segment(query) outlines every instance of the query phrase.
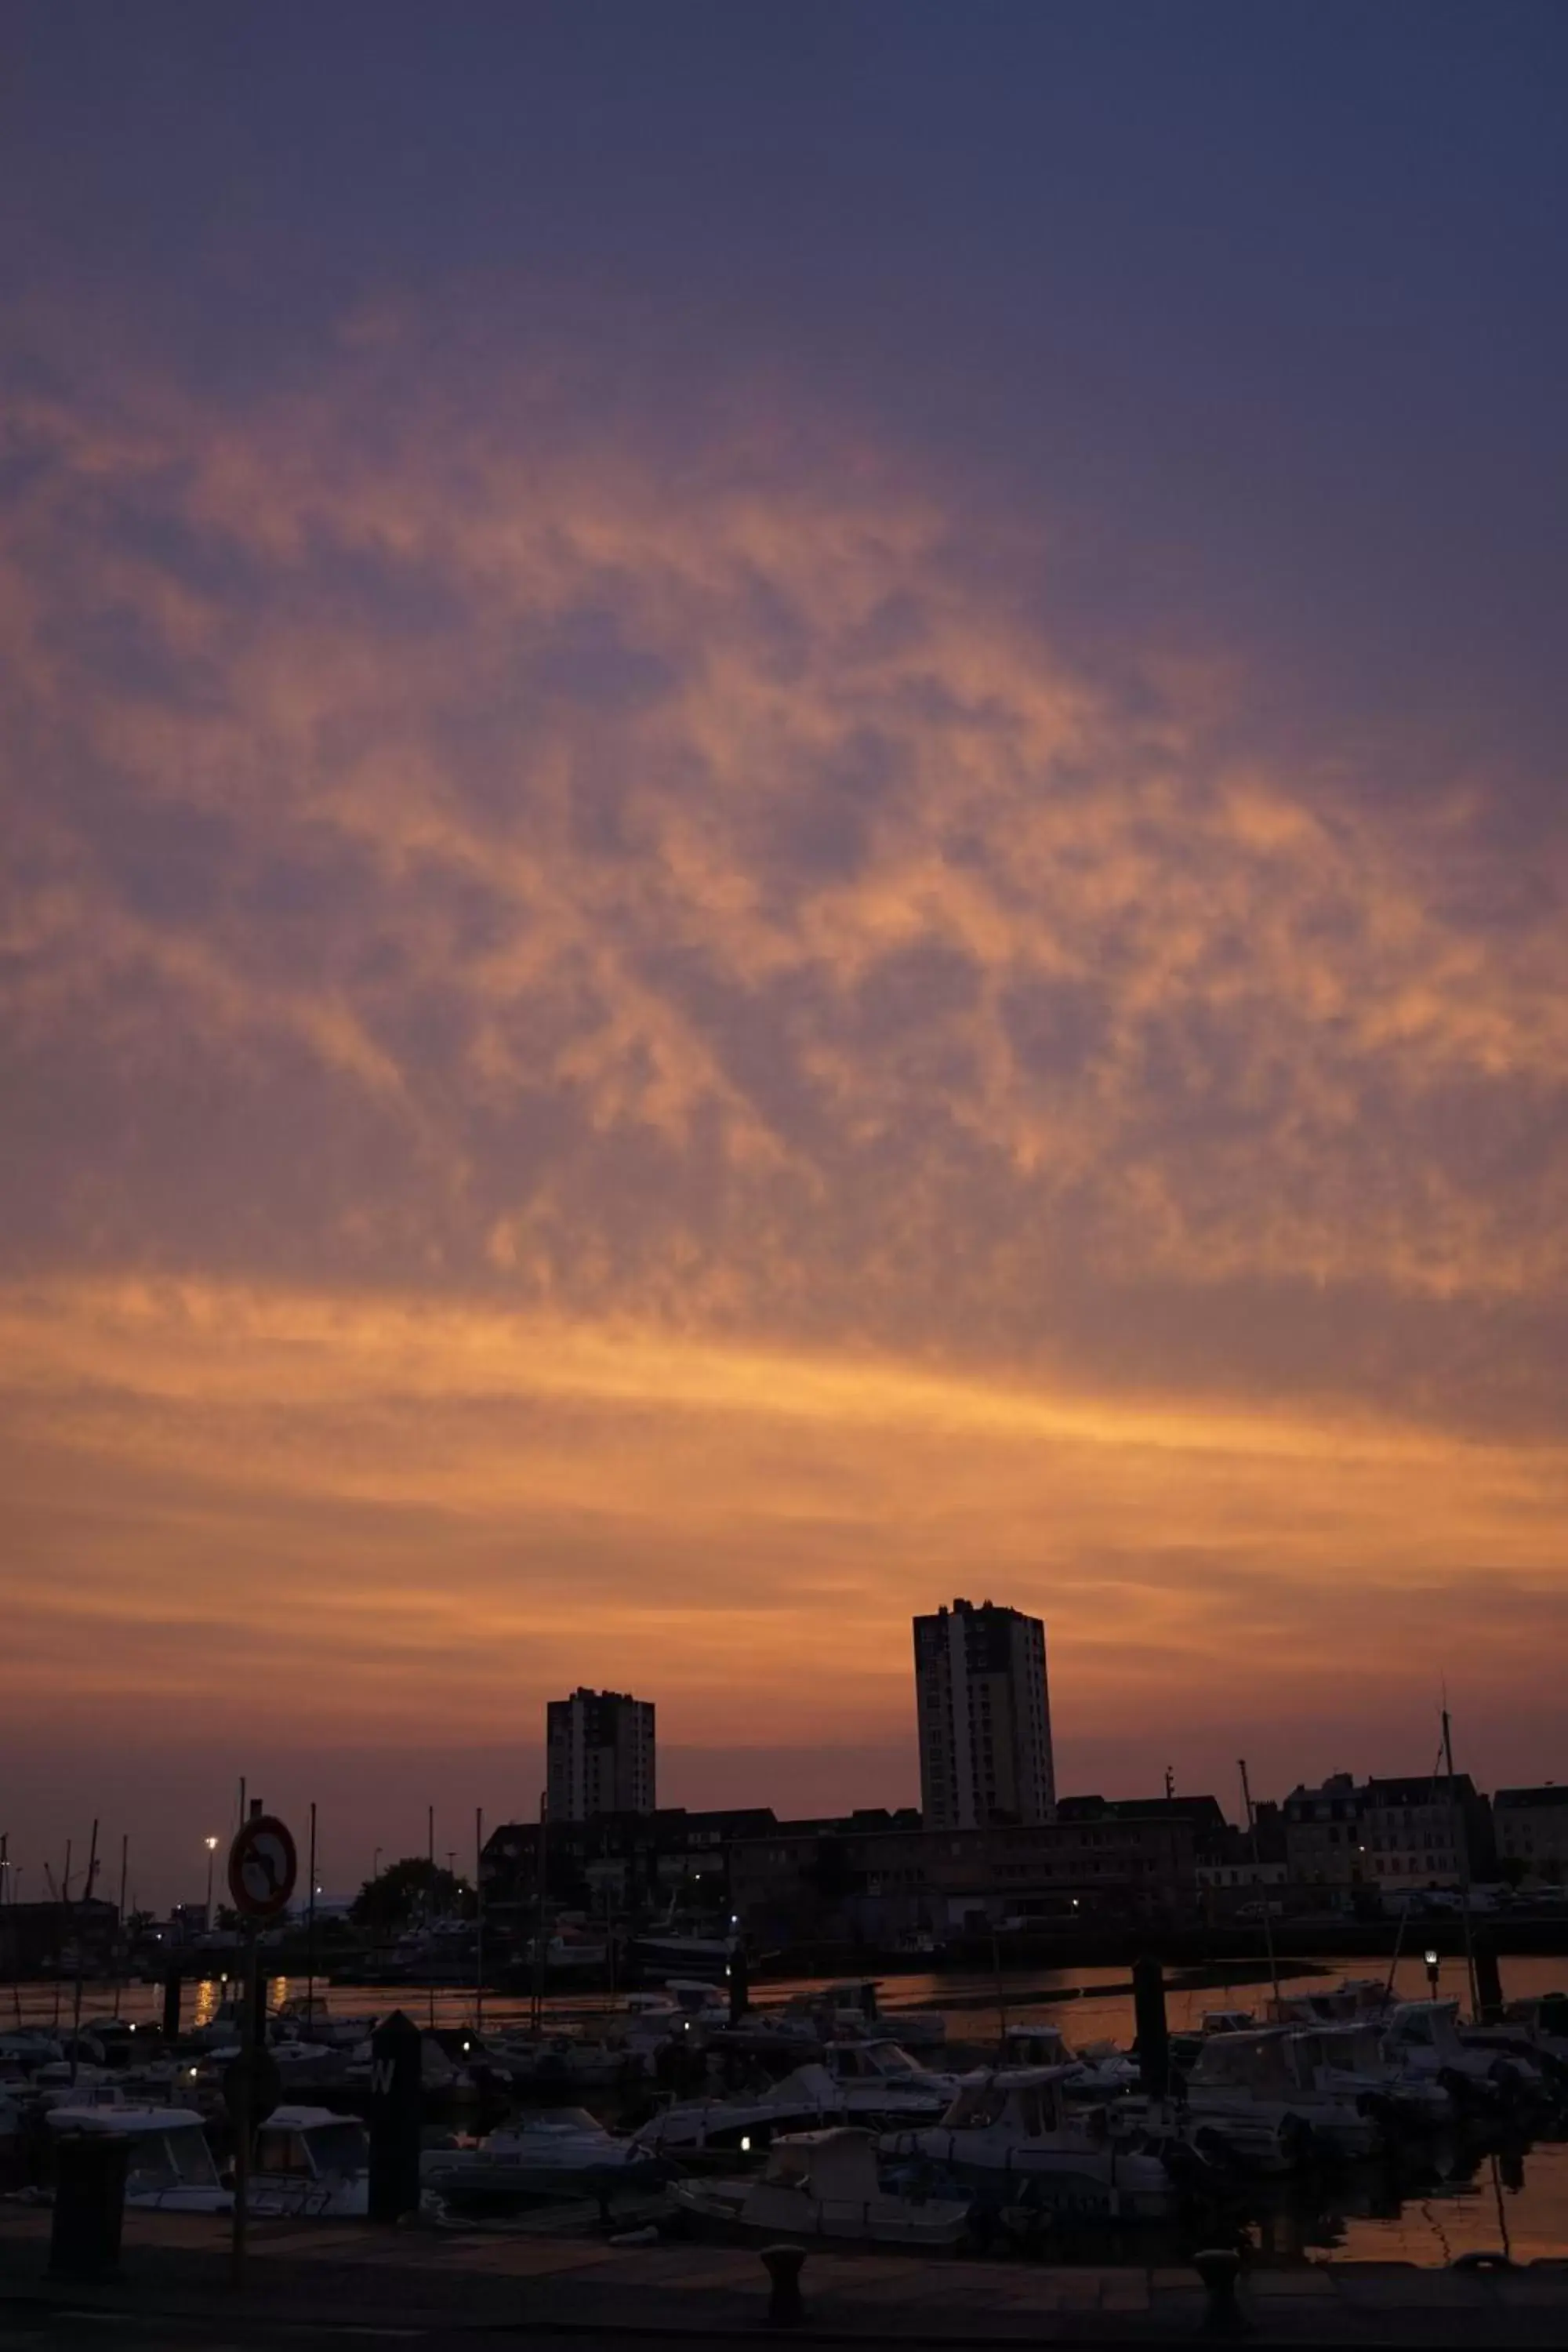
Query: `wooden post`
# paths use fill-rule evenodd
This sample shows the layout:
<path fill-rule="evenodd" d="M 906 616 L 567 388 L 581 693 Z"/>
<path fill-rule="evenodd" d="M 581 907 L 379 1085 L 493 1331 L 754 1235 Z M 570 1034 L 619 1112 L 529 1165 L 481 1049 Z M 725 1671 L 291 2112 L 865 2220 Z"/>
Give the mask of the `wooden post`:
<path fill-rule="evenodd" d="M 79 2035 L 81 2016 L 84 1958 L 82 1940 L 83 1923 L 79 1911 L 77 1921 L 75 1980 L 73 2002 L 72 2045 L 69 2079 L 72 2089 L 77 2084 L 79 2060 Z M 89 1864 L 82 1902 L 90 1900 L 96 1871 L 99 1821 L 95 1816 L 92 1825 Z"/>
<path fill-rule="evenodd" d="M 312 1800 L 310 1809 L 308 1905 L 307 1909 L 307 2037 L 313 2019 L 315 1939 L 317 1805 Z"/>
<path fill-rule="evenodd" d="M 426 1942 L 426 1964 L 428 1970 L 432 1961 L 428 1947 L 428 1937 L 435 1908 L 435 1809 L 432 1803 L 427 1810 L 427 1893 L 425 1917 Z M 428 2026 L 433 2032 L 436 2024 L 436 1994 L 433 1975 L 428 1989 Z"/>
<path fill-rule="evenodd" d="M 257 2049 L 256 2024 L 258 1961 L 256 1927 L 252 1922 L 247 1925 L 239 2068 L 230 2119 L 234 2134 L 234 2200 L 231 2236 L 231 2285 L 237 2293 L 245 2284 L 247 2210 L 251 2156 L 251 2082 Z"/>
<path fill-rule="evenodd" d="M 126 1905 L 129 1835 L 122 1833 L 121 1863 L 119 1895 L 119 1914 L 116 1942 L 117 1955 L 113 2006 L 113 2015 L 118 2020 L 121 2007 L 122 1973 L 121 1959 L 129 1960 L 129 1946 L 125 1939 Z"/>

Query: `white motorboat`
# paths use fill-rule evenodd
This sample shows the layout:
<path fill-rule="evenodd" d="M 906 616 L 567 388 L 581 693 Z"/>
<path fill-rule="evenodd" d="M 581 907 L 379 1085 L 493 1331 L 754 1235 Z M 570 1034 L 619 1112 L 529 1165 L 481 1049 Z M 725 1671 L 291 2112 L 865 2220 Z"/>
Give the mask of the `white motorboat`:
<path fill-rule="evenodd" d="M 746 2239 L 786 2237 L 935 2250 L 955 2246 L 967 2231 L 970 2200 L 918 2197 L 884 2190 L 879 2179 L 876 2143 L 869 2132 L 849 2127 L 833 2127 L 782 2137 L 774 2143 L 761 2174 L 734 2178 L 681 2179 L 667 2192 L 677 2211 Z"/>
<path fill-rule="evenodd" d="M 1447 2000 L 1397 2003 L 1388 2011 L 1383 2037 L 1385 2055 L 1405 2074 L 1440 2083 L 1459 2104 L 1503 2105 L 1522 2092 L 1540 2093 L 1540 2070 L 1527 2058 L 1461 2037 L 1458 2025 L 1458 2001 Z"/>
<path fill-rule="evenodd" d="M 1108 2042 L 1099 2042 L 1074 2052 L 1056 2023 L 1024 2021 L 1006 2027 L 1002 2037 L 1002 2064 L 1010 2068 L 1058 2068 L 1064 2070 L 1064 2095 L 1077 2103 L 1102 2103 L 1137 2090 L 1140 2079 L 1136 2062 Z"/>
<path fill-rule="evenodd" d="M 889 2038 L 910 2049 L 941 2047 L 946 2041 L 948 2023 L 940 2011 L 899 2008 L 889 2011 L 881 2003 L 881 1980 L 859 1978 L 829 1986 L 816 1995 L 801 1997 L 807 2009 L 827 2010 L 831 2022 L 830 2038 L 852 2038 L 858 2035 Z"/>
<path fill-rule="evenodd" d="M 307 2105 L 279 2105 L 256 2132 L 246 2210 L 258 2214 L 320 2218 L 363 2218 L 369 2210 L 369 2139 L 364 2126 L 356 2117 Z"/>
<path fill-rule="evenodd" d="M 626 1996 L 623 2023 L 612 2029 L 608 2040 L 612 2045 L 651 2054 L 673 2038 L 689 2036 L 703 2031 L 726 2029 L 730 2014 L 728 1996 L 721 1985 L 706 1979 L 671 1978 L 662 1992 L 635 1991 Z"/>
<path fill-rule="evenodd" d="M 580 2196 L 588 2189 L 631 2185 L 662 2177 L 664 2168 L 657 2153 L 646 2145 L 611 2134 L 582 2109 L 567 2108 L 528 2115 L 496 2129 L 474 2146 L 427 2149 L 421 2156 L 421 2185 L 448 2198 L 485 2200 L 527 2195 Z"/>
<path fill-rule="evenodd" d="M 1370 2154 L 1382 2137 L 1379 2122 L 1360 2093 L 1318 2086 L 1308 2057 L 1291 2029 L 1279 2026 L 1215 2035 L 1205 2041 L 1185 2082 L 1184 2096 L 1194 2147 L 1205 2155 L 1235 2158 L 1268 2171 L 1289 2170 L 1303 2159 L 1314 2140 L 1344 2155 Z"/>
<path fill-rule="evenodd" d="M 271 2019 L 272 2031 L 279 2040 L 325 2045 L 341 2053 L 368 2041 L 380 2021 L 379 2016 L 364 2013 L 331 2015 L 319 1998 L 312 2001 L 302 2000 L 283 2004 Z"/>
<path fill-rule="evenodd" d="M 837 2087 L 844 2114 L 851 2121 L 885 2122 L 889 2125 L 939 2120 L 960 2086 L 957 2075 L 923 2069 L 898 2042 L 885 2039 L 868 2042 L 844 2042 L 828 2044 L 821 2053 L 821 2063 Z"/>
<path fill-rule="evenodd" d="M 520 2088 L 539 2092 L 565 2089 L 582 2092 L 617 2087 L 631 2074 L 640 2075 L 646 2065 L 647 2050 L 628 2044 L 586 2041 L 575 2035 L 558 2032 L 534 2040 L 518 2037 L 497 2042 L 491 2062 Z"/>
<path fill-rule="evenodd" d="M 24 2027 L 0 2034 L 0 2064 L 16 2066 L 29 2077 L 41 2065 L 60 2059 L 64 2054 L 62 2043 L 57 2036 L 42 2030 Z"/>
<path fill-rule="evenodd" d="M 36 2069 L 30 2084 L 35 2097 L 47 2109 L 67 2106 L 121 2104 L 122 2077 L 108 2068 L 62 2058 L 46 2063 Z"/>
<path fill-rule="evenodd" d="M 606 1942 L 578 1936 L 569 1936 L 557 1932 L 544 1940 L 542 1950 L 543 1965 L 548 1972 L 567 1974 L 602 1969 L 608 1964 L 608 1946 Z M 531 1968 L 539 1964 L 542 1950 L 538 1939 L 531 1939 L 525 1948 L 522 1957 L 526 1965 Z"/>
<path fill-rule="evenodd" d="M 1292 2072 L 1299 2082 L 1310 2081 L 1317 2088 L 1358 2099 L 1365 2112 L 1396 2128 L 1438 2128 L 1452 2120 L 1453 2103 L 1447 2089 L 1434 2077 L 1409 2072 L 1388 2059 L 1375 2024 L 1365 2021 L 1313 2025 L 1290 2030 Z"/>
<path fill-rule="evenodd" d="M 232 2195 L 220 2182 L 199 2115 L 188 2109 L 119 2105 L 54 2107 L 46 2117 L 49 2127 L 55 2133 L 79 2132 L 123 2137 L 129 2145 L 125 2203 L 132 2208 L 214 2214 L 232 2210 Z"/>
<path fill-rule="evenodd" d="M 885 2135 L 879 2144 L 884 2158 L 920 2158 L 991 2192 L 1008 2193 L 1032 2183 L 1035 2201 L 1052 2208 L 1116 2220 L 1157 2220 L 1174 2210 L 1177 2189 L 1164 2163 L 1152 2151 L 1114 2139 L 1103 2115 L 1075 2116 L 1064 2105 L 1073 2069 L 1060 2066 L 1000 2070 L 963 2084 L 938 2126 Z"/>
<path fill-rule="evenodd" d="M 712 2149 L 749 2154 L 765 2149 L 775 2137 L 815 2126 L 844 2121 L 846 2109 L 841 2087 L 826 2067 L 815 2062 L 797 2068 L 783 2079 L 753 2093 L 675 2103 L 660 2111 L 633 2135 L 636 2143 L 652 2154 L 691 2155 Z"/>

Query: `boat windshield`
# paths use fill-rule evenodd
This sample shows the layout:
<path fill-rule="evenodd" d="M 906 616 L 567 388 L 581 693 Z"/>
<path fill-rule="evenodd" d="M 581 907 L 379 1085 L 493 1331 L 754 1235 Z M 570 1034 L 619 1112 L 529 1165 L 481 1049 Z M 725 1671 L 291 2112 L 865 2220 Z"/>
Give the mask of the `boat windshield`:
<path fill-rule="evenodd" d="M 1192 2086 L 1220 2085 L 1268 2093 L 1289 2081 L 1281 2037 L 1276 2036 L 1224 2035 L 1205 2042 L 1190 2078 Z"/>
<path fill-rule="evenodd" d="M 971 2085 L 959 2093 L 943 2118 L 944 2126 L 957 2129 L 989 2129 L 1001 2122 L 1006 2108 L 1006 2091 L 998 2085 L 985 2084 Z"/>
<path fill-rule="evenodd" d="M 361 2125 L 347 2119 L 340 2123 L 314 2126 L 304 2136 L 309 2162 L 317 2175 L 350 2176 L 368 2170 L 368 2141 Z"/>
<path fill-rule="evenodd" d="M 878 2072 L 884 2074 L 918 2074 L 921 2070 L 916 2061 L 899 2044 L 890 2041 L 879 2041 L 869 2045 L 867 2053 Z"/>
<path fill-rule="evenodd" d="M 127 2175 L 127 2194 L 153 2194 L 178 2188 L 215 2188 L 219 2184 L 211 2154 L 200 2125 L 193 2125 L 137 2136 L 132 2139 Z"/>
<path fill-rule="evenodd" d="M 1006 2121 L 1020 2137 L 1034 2138 L 1057 2126 L 1058 2120 L 1056 2099 L 1050 2087 L 1035 2083 L 1007 2084 L 990 2083 L 969 2085 L 958 2095 L 943 2119 L 945 2125 L 956 2128 L 977 2130 L 992 2128 Z"/>
<path fill-rule="evenodd" d="M 1322 2063 L 1336 2069 L 1374 2075 L 1384 2071 L 1379 2038 L 1374 2029 L 1369 2027 L 1338 2028 L 1320 2037 Z"/>

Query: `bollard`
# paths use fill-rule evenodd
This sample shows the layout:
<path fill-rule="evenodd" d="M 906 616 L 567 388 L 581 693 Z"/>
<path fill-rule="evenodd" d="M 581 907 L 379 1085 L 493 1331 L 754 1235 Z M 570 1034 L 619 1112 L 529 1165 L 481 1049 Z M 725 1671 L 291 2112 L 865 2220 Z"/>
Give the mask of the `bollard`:
<path fill-rule="evenodd" d="M 1206 2332 L 1231 2336 L 1244 2331 L 1246 2325 L 1237 2302 L 1237 2291 L 1241 2258 L 1235 2249 L 1209 2249 L 1196 2252 L 1193 2262 L 1209 2298 L 1204 2325 Z"/>
<path fill-rule="evenodd" d="M 797 2325 L 805 2318 L 805 2308 L 801 2287 L 801 2274 L 805 2259 L 805 2249 L 797 2244 L 780 2242 L 762 2248 L 760 2256 L 771 2284 L 766 2318 L 769 2325 L 784 2326 Z"/>
<path fill-rule="evenodd" d="M 372 2035 L 372 2079 L 368 2209 L 371 2220 L 394 2224 L 406 2213 L 417 2211 L 420 2201 L 419 2156 L 423 2103 L 423 2046 L 419 2028 L 400 2010 L 385 2018 Z"/>
<path fill-rule="evenodd" d="M 120 2135 L 94 2132 L 68 2132 L 61 2135 L 56 2147 L 57 2168 L 48 2274 L 51 2279 L 73 2284 L 105 2284 L 118 2279 L 129 2143 Z"/>
<path fill-rule="evenodd" d="M 1137 2058 L 1141 2089 L 1152 2100 L 1165 2097 L 1170 2083 L 1170 2053 L 1162 1961 L 1155 1956 L 1145 1956 L 1135 1960 L 1132 1969 Z"/>

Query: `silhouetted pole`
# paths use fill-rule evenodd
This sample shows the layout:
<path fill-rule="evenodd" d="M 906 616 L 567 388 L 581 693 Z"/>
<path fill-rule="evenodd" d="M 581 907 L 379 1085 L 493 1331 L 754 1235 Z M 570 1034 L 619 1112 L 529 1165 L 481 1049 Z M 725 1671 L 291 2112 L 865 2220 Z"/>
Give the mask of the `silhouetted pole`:
<path fill-rule="evenodd" d="M 79 2060 L 79 2051 L 85 1958 L 83 1944 L 85 1923 L 79 1911 L 77 1925 L 75 1981 L 74 1986 L 70 2084 L 74 2088 L 77 2083 Z M 92 1826 L 89 1865 L 84 1887 L 83 1903 L 90 1901 L 96 1871 L 99 1821 L 95 1816 Z"/>
<path fill-rule="evenodd" d="M 1442 1710 L 1443 1744 L 1447 1779 L 1450 1832 L 1458 1870 L 1465 1946 L 1472 2018 L 1479 2021 L 1479 2002 L 1470 1899 L 1470 1882 L 1468 1844 L 1468 1826 L 1461 1821 L 1457 1801 L 1449 1713 L 1446 1705 Z"/>
<path fill-rule="evenodd" d="M 310 1806 L 308 1902 L 307 1910 L 307 2034 L 313 2018 L 317 1860 L 317 1804 L 312 1801 Z"/>
<path fill-rule="evenodd" d="M 1162 1963 L 1156 1956 L 1145 1955 L 1133 1963 L 1134 2008 L 1140 2082 L 1144 2094 L 1152 2099 L 1163 2099 L 1168 2091 L 1170 2070 L 1169 2041 Z"/>
<path fill-rule="evenodd" d="M 372 2037 L 369 2191 L 368 2210 L 372 2221 L 391 2225 L 419 2208 L 420 2198 L 420 2134 L 422 2116 L 422 2045 L 420 2032 L 405 2012 L 396 2010 L 377 2027 Z"/>
<path fill-rule="evenodd" d="M 476 1807 L 475 1822 L 476 1971 L 475 1987 L 475 2015 L 476 2032 L 481 2032 L 483 2021 L 483 1956 L 484 1905 L 482 1865 L 483 1845 L 483 1823 L 482 1808 Z"/>
<path fill-rule="evenodd" d="M 122 1977 L 125 1971 L 121 1963 L 129 1960 L 129 1948 L 126 1934 L 126 1892 L 127 1886 L 129 1834 L 123 1832 L 119 1895 L 117 1934 L 117 1959 L 112 2015 L 118 2020 L 121 2006 Z"/>
<path fill-rule="evenodd" d="M 545 1940 L 545 1921 L 547 1871 L 548 1804 L 547 1792 L 541 1792 L 538 1837 L 536 1850 L 536 1906 L 534 1957 L 532 2027 L 536 2034 L 542 2027 L 546 1967 Z"/>
<path fill-rule="evenodd" d="M 1273 2001 L 1277 2012 L 1279 1993 L 1279 1982 L 1272 1925 L 1272 1915 L 1267 1885 L 1260 1882 L 1260 1899 L 1265 1932 L 1266 1950 L 1269 1967 Z M 1256 1813 L 1250 1795 L 1247 1769 L 1245 1759 L 1239 1759 L 1238 1764 L 1255 1869 L 1261 1871 L 1260 1852 Z"/>
<path fill-rule="evenodd" d="M 426 1961 L 427 1971 L 431 1965 L 431 1956 L 428 1948 L 428 1934 L 434 1912 L 435 1893 L 435 1809 L 432 1803 L 427 1810 L 428 1867 L 426 1925 L 427 1944 Z M 436 2021 L 436 1996 L 433 1976 L 428 1987 L 428 2023 L 433 2032 Z"/>

